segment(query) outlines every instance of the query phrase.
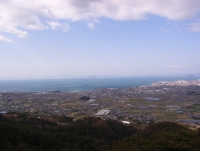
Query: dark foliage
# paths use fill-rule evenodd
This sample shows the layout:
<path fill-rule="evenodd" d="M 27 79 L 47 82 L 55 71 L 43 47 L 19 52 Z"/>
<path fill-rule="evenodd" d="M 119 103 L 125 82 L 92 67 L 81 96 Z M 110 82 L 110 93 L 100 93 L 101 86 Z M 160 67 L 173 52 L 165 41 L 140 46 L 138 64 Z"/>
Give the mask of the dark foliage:
<path fill-rule="evenodd" d="M 100 118 L 90 117 L 80 120 L 76 121 L 64 126 L 59 126 L 52 122 L 44 120 L 45 119 L 30 118 L 18 120 L 6 118 L 0 115 L 0 150 L 5 151 L 76 151 L 145 151 L 200 151 L 200 130 L 194 131 L 176 124 L 177 123 L 166 122 L 154 124 L 149 125 L 145 130 L 137 130 L 132 126 L 126 126 L 119 122 L 110 120 L 101 120 Z"/>
<path fill-rule="evenodd" d="M 121 141 L 111 146 L 112 147 L 106 150 L 113 151 L 125 151 L 123 150 L 130 151 L 181 151 L 199 151 L 200 149 L 200 136 L 198 135 L 198 131 L 194 131 L 179 125 L 175 123 L 169 122 L 162 122 L 164 123 L 159 123 L 150 125 L 143 131 L 139 131 L 135 134 L 130 137 L 129 139 Z"/>
<path fill-rule="evenodd" d="M 91 98 L 87 96 L 83 96 L 79 98 L 81 99 L 79 100 L 87 101 Z"/>
<path fill-rule="evenodd" d="M 73 118 L 71 117 L 69 117 L 62 115 L 58 116 L 57 115 L 56 120 L 60 123 L 66 123 L 73 122 Z"/>
<path fill-rule="evenodd" d="M 16 121 L 5 118 L 1 116 L 0 119 L 0 150 L 4 150 L 8 151 L 13 150 L 46 150 L 57 151 L 61 150 L 76 151 L 98 151 L 108 143 L 113 143 L 114 141 L 118 141 L 126 137 L 130 137 L 130 136 L 137 131 L 132 127 L 125 127 L 122 123 L 114 121 L 105 121 L 98 118 L 86 118 L 82 120 L 79 120 L 70 124 L 66 126 L 59 126 L 54 123 L 40 119 L 28 118 L 30 119 L 24 119 Z"/>

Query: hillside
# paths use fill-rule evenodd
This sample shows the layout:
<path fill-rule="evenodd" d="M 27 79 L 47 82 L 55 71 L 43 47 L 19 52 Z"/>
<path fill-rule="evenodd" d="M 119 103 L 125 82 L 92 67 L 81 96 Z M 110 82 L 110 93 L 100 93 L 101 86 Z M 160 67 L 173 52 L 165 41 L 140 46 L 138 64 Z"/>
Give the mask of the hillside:
<path fill-rule="evenodd" d="M 193 131 L 189 129 L 176 124 L 177 123 L 165 122 L 161 123 L 151 124 L 143 130 L 136 129 L 131 125 L 124 125 L 119 122 L 111 120 L 102 120 L 99 118 L 93 117 L 89 117 L 73 122 L 67 124 L 63 126 L 58 125 L 55 123 L 41 119 L 27 118 L 20 120 L 12 118 L 6 118 L 0 115 L 0 150 L 13 151 L 60 151 L 120 151 L 124 150 L 129 151 L 135 150 L 142 151 L 153 151 L 157 150 L 161 151 L 174 150 L 188 151 L 195 150 L 200 150 L 200 133 L 197 131 Z"/>

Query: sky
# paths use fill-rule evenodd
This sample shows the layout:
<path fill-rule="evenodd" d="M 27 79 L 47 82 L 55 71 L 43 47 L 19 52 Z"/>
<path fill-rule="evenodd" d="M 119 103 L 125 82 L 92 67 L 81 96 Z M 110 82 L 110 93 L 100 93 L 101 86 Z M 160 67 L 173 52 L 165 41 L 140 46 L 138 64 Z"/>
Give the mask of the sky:
<path fill-rule="evenodd" d="M 0 80 L 15 79 L 45 79 L 54 78 L 101 77 L 125 77 L 136 76 L 165 75 L 196 74 L 200 73 L 200 0 L 100 0 L 4 0 L 0 0 Z"/>

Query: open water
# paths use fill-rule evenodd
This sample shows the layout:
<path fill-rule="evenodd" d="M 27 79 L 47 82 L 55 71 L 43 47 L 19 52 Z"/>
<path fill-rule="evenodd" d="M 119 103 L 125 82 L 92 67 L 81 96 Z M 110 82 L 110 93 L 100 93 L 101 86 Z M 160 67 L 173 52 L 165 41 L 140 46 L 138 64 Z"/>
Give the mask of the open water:
<path fill-rule="evenodd" d="M 91 90 L 101 88 L 128 88 L 140 86 L 147 86 L 154 82 L 165 81 L 187 80 L 195 80 L 200 79 L 200 77 L 194 77 L 187 76 L 183 77 L 142 77 L 122 78 L 86 78 L 80 79 L 82 78 L 72 79 L 60 79 L 30 80 L 8 80 L 0 81 L 0 91 L 15 91 L 30 92 L 51 91 L 78 91 Z"/>

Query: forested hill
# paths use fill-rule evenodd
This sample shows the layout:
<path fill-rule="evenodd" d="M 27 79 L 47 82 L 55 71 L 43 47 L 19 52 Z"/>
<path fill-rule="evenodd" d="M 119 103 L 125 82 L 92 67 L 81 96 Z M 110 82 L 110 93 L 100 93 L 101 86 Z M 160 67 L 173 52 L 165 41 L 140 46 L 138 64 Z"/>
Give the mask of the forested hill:
<path fill-rule="evenodd" d="M 70 123 L 66 125 L 62 126 L 58 125 L 55 123 L 41 119 L 36 119 L 32 118 L 20 120 L 13 119 L 7 118 L 0 116 L 0 150 L 5 151 L 76 151 L 169 151 L 173 151 L 177 150 L 184 151 L 200 151 L 200 134 L 198 130 L 194 131 L 176 124 L 174 123 L 166 122 L 154 124 L 149 125 L 146 129 L 142 130 L 136 130 L 134 126 L 128 125 L 128 126 L 116 121 L 108 120 L 102 120 L 99 118 L 94 117 L 90 117 Z"/>

